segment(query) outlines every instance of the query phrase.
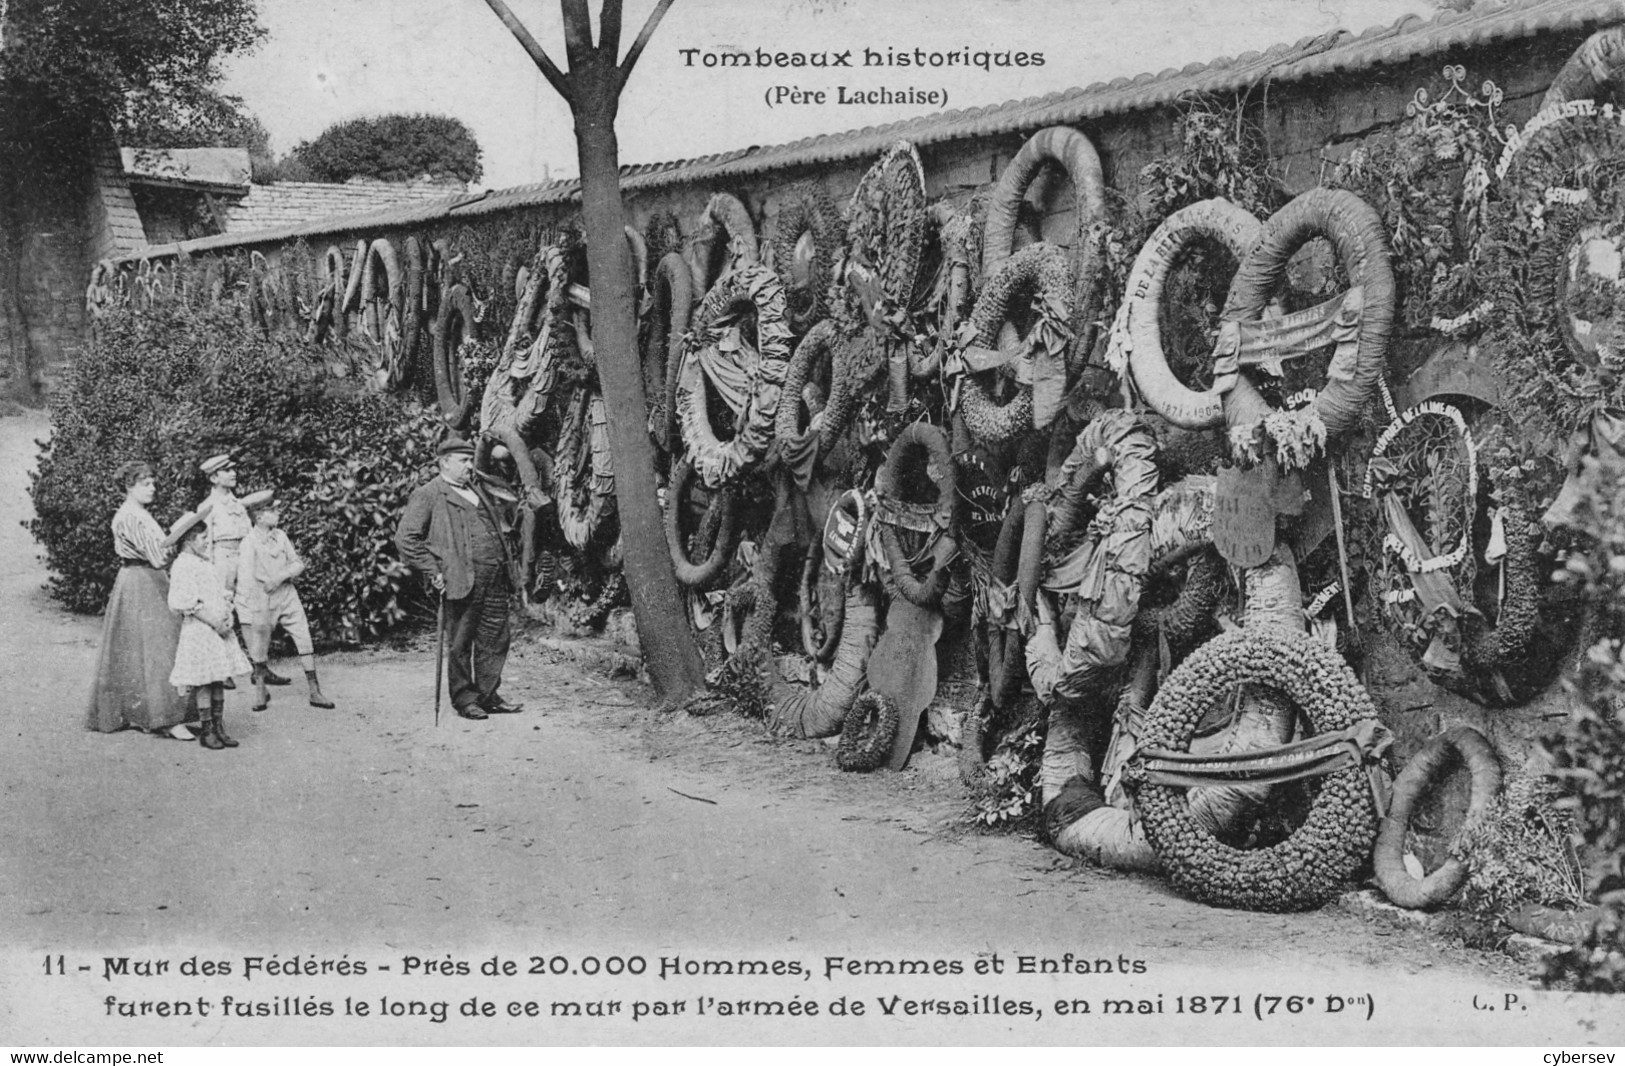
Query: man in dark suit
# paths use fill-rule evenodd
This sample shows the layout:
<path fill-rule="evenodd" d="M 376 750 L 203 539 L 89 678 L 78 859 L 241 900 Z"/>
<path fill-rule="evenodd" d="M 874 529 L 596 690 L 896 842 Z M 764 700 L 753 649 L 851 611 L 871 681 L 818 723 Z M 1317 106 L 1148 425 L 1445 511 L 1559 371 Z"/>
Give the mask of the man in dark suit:
<path fill-rule="evenodd" d="M 413 492 L 397 529 L 396 542 L 402 561 L 429 578 L 436 591 L 444 595 L 450 644 L 448 682 L 450 700 L 460 717 L 482 721 L 490 714 L 518 713 L 523 706 L 503 700 L 498 691 L 510 643 L 509 598 L 513 584 L 510 557 L 499 512 L 487 489 L 472 474 L 474 445 L 452 437 L 438 448 L 439 475 Z"/>

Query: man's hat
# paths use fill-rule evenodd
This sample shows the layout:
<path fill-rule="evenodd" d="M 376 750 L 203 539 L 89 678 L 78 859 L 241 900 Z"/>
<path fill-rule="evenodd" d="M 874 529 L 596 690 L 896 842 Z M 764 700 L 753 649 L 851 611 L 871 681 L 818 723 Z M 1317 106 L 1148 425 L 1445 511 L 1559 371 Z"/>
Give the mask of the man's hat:
<path fill-rule="evenodd" d="M 472 455 L 475 449 L 472 443 L 460 437 L 452 436 L 443 441 L 437 448 L 437 455 L 442 456 L 459 453 Z"/>
<path fill-rule="evenodd" d="M 210 476 L 222 469 L 233 464 L 230 454 L 218 454 L 208 458 L 199 464 L 201 472 Z"/>

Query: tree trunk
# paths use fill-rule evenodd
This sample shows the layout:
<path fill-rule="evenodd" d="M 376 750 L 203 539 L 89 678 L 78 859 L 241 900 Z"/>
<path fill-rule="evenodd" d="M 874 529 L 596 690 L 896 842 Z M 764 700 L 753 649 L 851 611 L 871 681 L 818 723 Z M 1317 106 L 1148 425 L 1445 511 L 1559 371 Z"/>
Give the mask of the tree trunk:
<path fill-rule="evenodd" d="M 572 63 L 570 74 L 587 243 L 592 305 L 592 329 L 600 381 L 608 416 L 624 562 L 642 652 L 655 689 L 664 704 L 672 707 L 704 684 L 704 664 L 695 646 L 671 563 L 657 493 L 654 448 L 646 429 L 647 415 L 636 331 L 633 280 L 624 234 L 624 210 L 619 183 L 618 142 L 614 129 L 620 85 L 613 57 L 598 56 L 589 64 Z"/>

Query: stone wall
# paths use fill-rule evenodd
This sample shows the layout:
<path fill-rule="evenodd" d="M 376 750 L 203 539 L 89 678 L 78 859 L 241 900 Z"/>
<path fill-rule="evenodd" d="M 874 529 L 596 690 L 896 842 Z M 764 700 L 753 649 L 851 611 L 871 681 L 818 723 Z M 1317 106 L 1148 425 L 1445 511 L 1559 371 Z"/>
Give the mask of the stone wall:
<path fill-rule="evenodd" d="M 0 394 L 26 401 L 70 362 L 85 333 L 84 291 L 91 261 L 87 205 L 90 191 L 90 171 L 83 159 L 41 153 L 25 158 L 10 183 L 4 257 L 0 269 L 0 350 L 9 356 L 0 368 Z"/>
<path fill-rule="evenodd" d="M 1292 193 L 1316 186 L 1331 167 L 1366 140 L 1399 124 L 1418 89 L 1437 95 L 1449 86 L 1441 72 L 1447 63 L 1464 65 L 1470 89 L 1489 78 L 1506 91 L 1500 126 L 1521 123 L 1532 114 L 1551 77 L 1586 36 L 1581 31 L 1525 37 L 1432 55 L 1400 64 L 1281 85 L 1262 82 L 1245 94 L 1249 117 L 1261 127 L 1278 176 Z M 1406 755 L 1443 725 L 1465 720 L 1489 734 L 1512 764 L 1521 763 L 1532 750 L 1531 740 L 1546 719 L 1563 714 L 1566 698 L 1555 688 L 1521 708 L 1489 712 L 1430 684 L 1406 653 L 1382 632 L 1367 633 L 1367 681 Z M 626 197 L 630 224 L 640 230 L 654 212 L 673 212 L 689 230 L 714 192 L 737 194 L 755 216 L 759 233 L 771 235 L 785 193 L 797 182 L 816 178 L 839 203 L 845 200 L 873 159 L 866 158 L 823 165 L 807 164 L 720 185 L 698 181 L 631 190 Z M 357 238 L 438 239 L 471 225 L 528 230 L 558 223 L 575 212 L 566 191 L 538 187 L 494 194 L 485 202 L 459 208 L 454 218 L 395 225 L 378 216 L 347 229 L 337 221 L 306 238 L 317 253 L 329 242 L 348 249 Z M 1115 115 L 1080 125 L 1100 150 L 1108 183 L 1124 204 L 1135 205 L 1140 197 L 1139 174 L 1146 163 L 1178 153 L 1178 107 Z M 1030 130 L 940 142 L 921 149 L 929 198 L 964 199 L 995 180 Z M 1039 237 L 1065 244 L 1074 230 L 1071 192 L 1064 178 L 1042 178 L 1030 193 Z M 1400 383 L 1440 341 L 1436 336 L 1401 336 L 1396 339 L 1391 377 Z M 247 235 L 231 243 L 237 249 L 254 248 L 274 259 L 292 245 L 287 239 L 261 241 Z"/>
<path fill-rule="evenodd" d="M 86 336 L 85 290 L 90 269 L 98 260 L 128 254 L 146 242 L 110 130 L 100 126 L 81 140 L 66 137 L 59 145 L 43 145 L 27 136 L 7 136 L 12 152 L 0 191 L 6 198 L 4 224 L 0 229 L 0 396 L 27 403 L 36 402 L 69 365 Z M 65 120 L 50 114 L 31 114 L 20 119 L 25 128 L 43 128 Z"/>

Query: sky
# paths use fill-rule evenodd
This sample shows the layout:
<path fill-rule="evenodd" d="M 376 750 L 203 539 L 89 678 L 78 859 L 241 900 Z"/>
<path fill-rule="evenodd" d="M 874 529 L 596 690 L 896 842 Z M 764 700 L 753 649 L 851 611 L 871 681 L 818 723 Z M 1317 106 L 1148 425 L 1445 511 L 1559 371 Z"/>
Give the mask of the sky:
<path fill-rule="evenodd" d="M 666 14 L 624 92 L 618 128 L 622 163 L 657 162 L 886 123 L 945 109 L 941 100 L 909 104 L 842 103 L 839 94 L 907 89 L 944 94 L 948 110 L 997 103 L 1255 50 L 1340 28 L 1358 31 L 1413 13 L 1434 14 L 1426 0 L 679 0 Z M 252 54 L 229 63 L 225 89 L 241 96 L 270 132 L 278 155 L 343 119 L 401 111 L 449 114 L 469 125 L 483 149 L 483 187 L 499 188 L 574 175 L 577 168 L 569 111 L 483 0 L 258 0 L 268 39 Z M 852 68 L 705 66 L 725 53 L 851 53 Z M 561 68 L 566 66 L 555 0 L 509 0 L 509 4 Z M 867 48 L 882 58 L 890 52 L 988 53 L 987 66 L 920 68 L 863 64 Z M 623 51 L 635 36 L 655 0 L 625 0 Z M 822 102 L 793 102 L 796 89 L 824 93 Z M 1027 53 L 1028 66 L 1014 65 L 1016 53 Z M 994 65 L 1006 53 L 1012 65 Z"/>

